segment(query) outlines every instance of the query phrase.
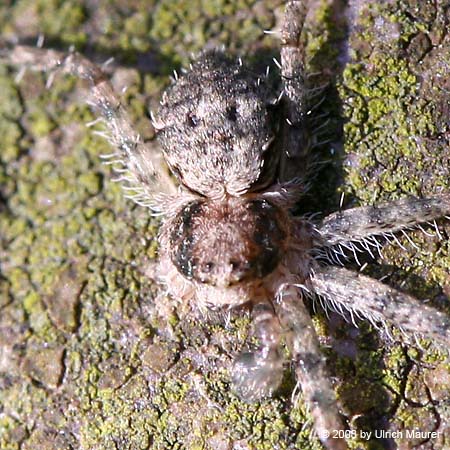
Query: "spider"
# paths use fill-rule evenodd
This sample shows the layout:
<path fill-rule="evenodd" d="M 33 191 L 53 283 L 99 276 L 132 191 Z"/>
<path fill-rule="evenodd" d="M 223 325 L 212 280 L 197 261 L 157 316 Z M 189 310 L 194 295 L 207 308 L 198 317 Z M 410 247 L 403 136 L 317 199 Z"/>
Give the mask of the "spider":
<path fill-rule="evenodd" d="M 327 449 L 347 449 L 346 441 L 332 430 L 345 430 L 328 376 L 325 362 L 307 305 L 311 295 L 319 295 L 331 309 L 364 317 L 373 323 L 391 324 L 408 333 L 426 336 L 445 346 L 450 343 L 450 318 L 410 296 L 359 273 L 338 267 L 343 246 L 354 252 L 358 245 L 368 251 L 380 248 L 376 235 L 385 235 L 450 214 L 450 201 L 447 194 L 426 199 L 409 198 L 374 207 L 360 207 L 329 215 L 318 223 L 290 212 L 302 198 L 308 173 L 306 158 L 314 142 L 314 117 L 311 118 L 304 64 L 304 51 L 300 37 L 308 6 L 306 1 L 288 1 L 281 33 L 281 93 L 274 93 L 264 77 L 259 78 L 242 63 L 217 50 L 202 53 L 189 69 L 163 94 L 160 108 L 152 118 L 166 163 L 179 184 L 177 189 L 171 179 L 158 165 L 153 151 L 134 130 L 128 114 L 102 70 L 76 52 L 65 53 L 17 45 L 9 56 L 12 63 L 37 70 L 68 73 L 87 80 L 91 85 L 91 105 L 100 115 L 109 132 L 105 135 L 117 151 L 103 158 L 114 165 L 130 199 L 162 216 L 158 277 L 167 293 L 180 301 L 192 303 L 201 309 L 250 307 L 258 348 L 238 355 L 231 371 L 235 391 L 245 400 L 254 401 L 273 395 L 280 384 L 284 370 L 281 346 L 283 337 L 291 352 L 296 376 L 322 442 Z"/>

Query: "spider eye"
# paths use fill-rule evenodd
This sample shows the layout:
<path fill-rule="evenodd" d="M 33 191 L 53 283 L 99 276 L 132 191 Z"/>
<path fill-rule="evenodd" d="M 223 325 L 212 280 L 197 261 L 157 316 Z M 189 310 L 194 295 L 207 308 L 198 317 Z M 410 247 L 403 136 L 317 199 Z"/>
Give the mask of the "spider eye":
<path fill-rule="evenodd" d="M 235 122 L 237 121 L 237 107 L 234 105 L 229 107 L 226 110 L 226 116 L 230 121 Z"/>
<path fill-rule="evenodd" d="M 230 263 L 232 270 L 234 271 L 238 270 L 241 265 L 239 261 L 233 260 L 231 260 Z"/>
<path fill-rule="evenodd" d="M 188 113 L 187 116 L 187 122 L 189 126 L 194 128 L 197 127 L 200 122 L 200 119 L 193 113 Z"/>

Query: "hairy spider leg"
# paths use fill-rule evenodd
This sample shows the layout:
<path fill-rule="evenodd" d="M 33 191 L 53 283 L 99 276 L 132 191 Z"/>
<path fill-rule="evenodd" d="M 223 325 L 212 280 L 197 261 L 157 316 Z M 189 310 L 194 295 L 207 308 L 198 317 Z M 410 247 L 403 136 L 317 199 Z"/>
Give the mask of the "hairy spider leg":
<path fill-rule="evenodd" d="M 288 1 L 285 7 L 285 18 L 281 30 L 281 66 L 283 111 L 286 122 L 282 124 L 282 143 L 280 167 L 280 181 L 289 182 L 296 178 L 307 179 L 311 145 L 307 113 L 308 109 L 307 102 L 307 89 L 305 79 L 305 57 L 304 50 L 301 40 L 301 34 L 308 9 L 308 1 Z"/>
<path fill-rule="evenodd" d="M 340 450 L 347 449 L 347 445 L 344 439 L 335 436 L 333 432 L 345 429 L 338 410 L 334 391 L 329 381 L 326 365 L 326 361 L 320 350 L 320 346 L 311 317 L 305 306 L 302 292 L 297 286 L 287 285 L 280 294 L 277 304 L 278 313 L 281 322 L 287 334 L 287 342 L 293 355 L 296 376 L 301 386 L 302 394 L 308 408 L 314 420 L 315 429 L 324 446 L 331 450 Z"/>
<path fill-rule="evenodd" d="M 28 68 L 34 71 L 49 72 L 48 85 L 53 81 L 55 74 L 60 73 L 69 74 L 89 82 L 90 86 L 88 103 L 96 112 L 100 114 L 107 129 L 106 133 L 99 132 L 117 151 L 109 155 L 103 155 L 108 164 L 113 164 L 120 175 L 120 180 L 128 183 L 122 186 L 127 194 L 126 196 L 142 206 L 148 207 L 156 212 L 160 212 L 163 203 L 169 203 L 170 194 L 175 193 L 175 185 L 166 171 L 161 167 L 159 155 L 154 148 L 153 143 L 145 143 L 139 134 L 135 131 L 130 114 L 115 93 L 111 84 L 104 73 L 99 67 L 77 52 L 73 51 L 67 53 L 51 50 L 18 45 L 3 53 L 1 57 L 6 57 L 8 63 Z M 156 191 L 166 193 L 154 196 Z"/>
<path fill-rule="evenodd" d="M 417 334 L 428 337 L 443 345 L 447 350 L 450 343 L 450 318 L 445 314 L 427 305 L 415 298 L 399 291 L 374 279 L 343 268 L 330 266 L 319 268 L 311 278 L 312 289 L 318 294 L 331 302 L 343 306 L 347 311 L 352 311 L 365 317 L 374 324 L 386 322 L 410 334 Z"/>
<path fill-rule="evenodd" d="M 418 199 L 413 197 L 401 199 L 379 206 L 366 206 L 353 208 L 326 216 L 318 228 L 323 247 L 332 247 L 342 243 L 357 242 L 372 244 L 369 238 L 375 235 L 387 236 L 386 234 L 417 226 L 417 224 L 427 222 L 450 215 L 450 197 L 447 193 L 430 198 Z"/>

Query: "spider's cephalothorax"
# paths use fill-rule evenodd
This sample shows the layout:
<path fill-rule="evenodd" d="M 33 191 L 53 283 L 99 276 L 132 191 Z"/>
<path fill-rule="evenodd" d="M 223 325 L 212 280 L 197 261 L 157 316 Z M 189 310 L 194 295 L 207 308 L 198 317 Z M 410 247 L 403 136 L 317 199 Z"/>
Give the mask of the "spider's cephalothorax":
<path fill-rule="evenodd" d="M 278 265 L 284 251 L 287 234 L 285 215 L 277 207 L 262 199 L 242 199 L 238 197 L 227 197 L 220 202 L 208 200 L 196 200 L 184 207 L 176 217 L 172 224 L 169 244 L 172 253 L 171 260 L 181 274 L 189 280 L 225 288 L 241 282 L 263 278 L 274 271 Z"/>
<path fill-rule="evenodd" d="M 237 356 L 232 372 L 234 387 L 241 397 L 253 401 L 272 394 L 282 380 L 283 362 L 280 346 L 283 336 L 291 354 L 296 376 L 322 442 L 329 449 L 341 450 L 348 447 L 341 433 L 330 433 L 344 428 L 313 324 L 305 302 L 316 293 L 330 306 L 339 312 L 366 318 L 373 323 L 391 324 L 407 333 L 427 336 L 448 347 L 450 343 L 450 318 L 416 299 L 367 276 L 337 266 L 345 257 L 344 248 L 354 252 L 381 246 L 375 236 L 393 237 L 397 231 L 450 214 L 450 196 L 446 193 L 427 199 L 408 198 L 377 207 L 360 207 L 333 214 L 316 223 L 289 213 L 303 191 L 300 181 L 306 176 L 305 156 L 313 139 L 304 70 L 304 51 L 300 37 L 307 10 L 307 2 L 288 1 L 281 33 L 281 95 L 276 95 L 248 68 L 219 51 L 206 52 L 163 94 L 160 109 L 153 121 L 167 164 L 180 183 L 179 189 L 173 189 L 172 180 L 158 165 L 153 145 L 143 141 L 135 131 L 128 113 L 101 69 L 77 53 L 69 54 L 17 45 L 6 55 L 10 63 L 45 71 L 59 70 L 87 80 L 91 83 L 90 103 L 101 115 L 109 133 L 107 137 L 117 151 L 108 157 L 126 184 L 128 196 L 139 204 L 158 211 L 163 217 L 160 244 L 159 274 L 168 294 L 180 301 L 190 302 L 193 306 L 221 308 L 246 304 L 252 309 L 254 333 L 260 343 L 256 350 Z"/>

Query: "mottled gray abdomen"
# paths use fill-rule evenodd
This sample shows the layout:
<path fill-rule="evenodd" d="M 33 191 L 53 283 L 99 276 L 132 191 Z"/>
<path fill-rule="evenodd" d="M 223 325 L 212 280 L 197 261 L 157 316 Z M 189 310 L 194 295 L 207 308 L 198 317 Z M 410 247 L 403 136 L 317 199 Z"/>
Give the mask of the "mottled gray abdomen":
<path fill-rule="evenodd" d="M 275 96 L 265 83 L 264 79 L 259 79 L 251 72 L 239 63 L 234 61 L 219 51 L 211 51 L 202 54 L 189 71 L 182 75 L 172 87 L 168 89 L 164 95 L 154 122 L 165 157 L 174 174 L 179 178 L 180 182 L 192 190 L 208 197 L 220 197 L 227 193 L 234 195 L 239 195 L 251 189 L 264 186 L 273 181 L 278 155 L 272 148 L 275 131 L 273 127 L 273 106 Z"/>

